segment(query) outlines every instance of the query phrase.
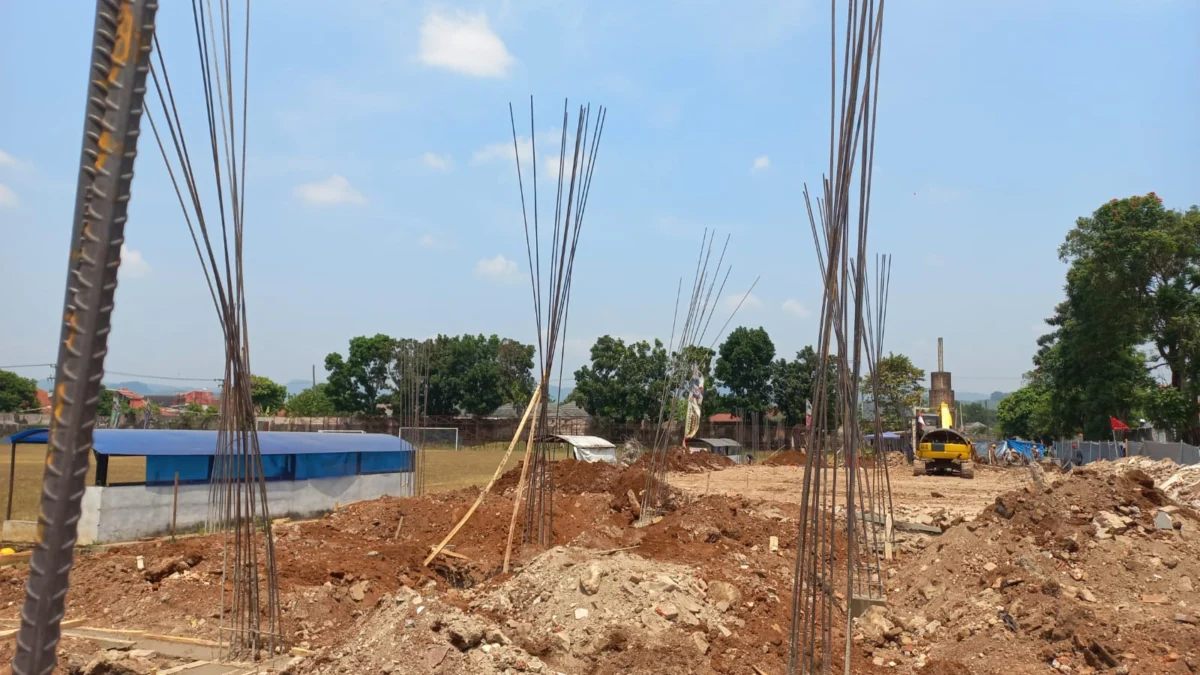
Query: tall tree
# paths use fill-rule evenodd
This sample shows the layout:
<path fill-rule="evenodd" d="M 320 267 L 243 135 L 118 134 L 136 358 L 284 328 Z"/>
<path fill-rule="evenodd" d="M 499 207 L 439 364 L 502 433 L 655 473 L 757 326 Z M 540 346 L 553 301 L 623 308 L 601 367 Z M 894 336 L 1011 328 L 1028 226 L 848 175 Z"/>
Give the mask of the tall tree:
<path fill-rule="evenodd" d="M 314 387 L 310 387 L 290 397 L 286 403 L 286 409 L 289 417 L 320 417 L 336 415 L 336 410 L 326 393 L 327 383 L 319 383 Z"/>
<path fill-rule="evenodd" d="M 810 346 L 806 346 L 796 354 L 795 360 L 778 359 L 772 365 L 771 391 L 774 404 L 789 425 L 805 423 L 807 403 L 815 403 L 814 388 L 819 361 L 815 350 Z M 827 414 L 830 425 L 836 427 L 836 392 L 837 378 L 836 365 L 832 359 L 827 362 L 826 387 L 828 392 L 827 401 Z"/>
<path fill-rule="evenodd" d="M 429 413 L 445 415 L 463 412 L 477 416 L 488 415 L 505 402 L 520 406 L 527 402 L 535 385 L 532 372 L 534 347 L 494 335 L 486 337 L 481 335 L 439 336 L 433 341 L 430 368 Z"/>
<path fill-rule="evenodd" d="M 772 364 L 775 354 L 775 347 L 764 328 L 750 329 L 740 326 L 731 332 L 719 349 L 719 355 L 716 362 L 715 375 L 728 393 L 722 396 L 722 406 L 731 411 L 766 412 L 771 402 L 771 386 Z"/>
<path fill-rule="evenodd" d="M 908 356 L 889 352 L 876 366 L 879 381 L 878 402 L 885 430 L 907 429 L 914 409 L 921 405 L 924 389 L 922 382 L 925 376 L 925 371 L 915 366 Z M 864 410 L 873 413 L 874 407 L 874 386 L 869 375 L 866 375 L 860 387 L 864 402 Z"/>
<path fill-rule="evenodd" d="M 1057 435 L 1054 426 L 1050 392 L 1043 383 L 1031 382 L 1025 386 L 1010 394 L 1000 402 L 997 411 L 997 420 L 1000 433 L 1006 437 L 1042 441 L 1050 441 Z"/>
<path fill-rule="evenodd" d="M 510 403 L 515 407 L 524 407 L 528 402 L 537 383 L 533 373 L 535 349 L 534 345 L 526 345 L 509 338 L 498 339 L 493 335 L 491 340 L 497 340 L 496 357 L 500 371 L 500 381 L 504 403 Z"/>
<path fill-rule="evenodd" d="M 35 379 L 22 377 L 13 372 L 0 370 L 0 412 L 17 412 L 38 409 L 39 403 L 37 396 L 37 383 Z"/>
<path fill-rule="evenodd" d="M 110 418 L 114 405 L 114 395 L 112 390 L 102 387 L 99 394 L 99 398 L 97 406 L 97 416 L 100 418 Z"/>
<path fill-rule="evenodd" d="M 287 387 L 264 376 L 251 375 L 251 398 L 256 409 L 262 413 L 268 414 L 282 408 L 287 398 Z"/>
<path fill-rule="evenodd" d="M 379 414 L 376 404 L 380 402 L 383 394 L 389 389 L 389 369 L 394 357 L 396 343 L 394 339 L 381 333 L 372 337 L 360 336 L 351 339 L 347 357 L 335 352 L 326 356 L 325 367 L 329 373 L 326 393 L 336 409 L 344 412 L 371 415 Z"/>
<path fill-rule="evenodd" d="M 599 338 L 590 350 L 591 364 L 575 371 L 575 388 L 568 397 L 569 401 L 576 402 L 591 415 L 619 422 L 636 422 L 646 420 L 656 420 L 659 413 L 663 388 L 667 375 L 668 357 L 662 342 L 656 339 L 653 346 L 644 341 L 626 345 L 623 340 L 606 335 Z"/>

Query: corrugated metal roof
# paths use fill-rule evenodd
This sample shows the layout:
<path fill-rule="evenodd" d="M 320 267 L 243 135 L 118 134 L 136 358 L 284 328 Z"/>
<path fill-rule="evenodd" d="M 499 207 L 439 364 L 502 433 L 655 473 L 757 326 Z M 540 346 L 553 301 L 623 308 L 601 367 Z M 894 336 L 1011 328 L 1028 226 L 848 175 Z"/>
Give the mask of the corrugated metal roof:
<path fill-rule="evenodd" d="M 611 442 L 599 437 L 582 435 L 549 435 L 541 437 L 541 440 L 553 441 L 555 440 L 566 443 L 575 447 L 588 449 L 607 448 L 615 448 L 616 446 Z"/>
<path fill-rule="evenodd" d="M 739 443 L 731 439 L 723 438 L 698 438 L 694 440 L 707 444 L 712 447 L 741 447 Z"/>
<path fill-rule="evenodd" d="M 94 449 L 99 454 L 137 456 L 210 456 L 215 454 L 218 437 L 218 431 L 187 430 L 99 429 L 94 431 Z M 309 432 L 261 432 L 257 434 L 261 455 L 398 452 L 413 450 L 411 445 L 395 436 L 384 434 L 321 434 Z M 0 444 L 15 442 L 32 443 L 47 443 L 49 434 L 48 428 L 26 430 L 8 438 L 0 439 Z"/>

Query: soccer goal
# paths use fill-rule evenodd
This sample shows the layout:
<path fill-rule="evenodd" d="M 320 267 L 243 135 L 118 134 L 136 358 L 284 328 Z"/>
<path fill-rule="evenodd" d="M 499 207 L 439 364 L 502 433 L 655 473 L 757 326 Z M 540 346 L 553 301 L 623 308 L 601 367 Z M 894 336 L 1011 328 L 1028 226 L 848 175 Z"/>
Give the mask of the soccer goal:
<path fill-rule="evenodd" d="M 453 427 L 401 427 L 399 436 L 404 440 L 422 449 L 453 450 L 461 450 L 459 430 Z"/>

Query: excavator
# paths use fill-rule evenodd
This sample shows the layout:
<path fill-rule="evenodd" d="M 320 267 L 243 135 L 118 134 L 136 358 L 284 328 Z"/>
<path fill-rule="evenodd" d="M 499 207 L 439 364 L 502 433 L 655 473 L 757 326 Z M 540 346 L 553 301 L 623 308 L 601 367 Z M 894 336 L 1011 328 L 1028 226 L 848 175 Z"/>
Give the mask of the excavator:
<path fill-rule="evenodd" d="M 914 451 L 913 476 L 944 474 L 956 475 L 966 479 L 974 478 L 973 463 L 973 445 L 969 438 L 953 428 L 953 417 L 949 406 L 946 402 L 942 402 L 939 410 L 917 409 L 913 423 Z"/>

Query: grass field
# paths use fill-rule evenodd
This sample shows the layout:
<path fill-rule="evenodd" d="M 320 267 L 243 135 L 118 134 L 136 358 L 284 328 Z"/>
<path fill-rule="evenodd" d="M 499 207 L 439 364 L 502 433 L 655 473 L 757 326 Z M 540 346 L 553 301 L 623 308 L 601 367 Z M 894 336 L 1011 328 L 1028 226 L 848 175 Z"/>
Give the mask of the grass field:
<path fill-rule="evenodd" d="M 490 479 L 503 456 L 506 447 L 497 445 L 479 449 L 449 450 L 426 450 L 426 484 L 428 492 L 446 491 L 474 485 L 483 485 Z M 12 518 L 19 520 L 36 520 L 44 469 L 46 446 L 38 444 L 17 445 L 15 469 Z M 109 462 L 109 484 L 145 481 L 145 459 L 141 457 L 112 457 Z M 0 511 L 7 507 L 10 448 L 0 448 Z M 524 443 L 519 443 L 503 470 L 514 468 L 523 457 Z M 88 470 L 87 485 L 94 485 L 95 467 L 93 462 Z M 556 446 L 559 451 L 552 457 L 556 460 L 565 457 L 565 446 Z"/>

